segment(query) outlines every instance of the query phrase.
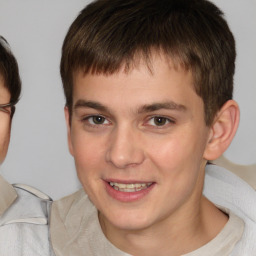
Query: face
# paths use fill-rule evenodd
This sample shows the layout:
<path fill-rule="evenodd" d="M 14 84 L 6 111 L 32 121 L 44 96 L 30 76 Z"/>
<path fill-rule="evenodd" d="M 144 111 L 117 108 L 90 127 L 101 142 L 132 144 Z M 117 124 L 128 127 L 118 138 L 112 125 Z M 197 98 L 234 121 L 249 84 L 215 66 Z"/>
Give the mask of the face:
<path fill-rule="evenodd" d="M 11 125 L 10 113 L 7 113 L 0 110 L 0 163 L 2 163 L 5 158 L 8 148 L 10 137 L 10 123 Z M 6 88 L 4 87 L 3 82 L 0 77 L 0 104 L 5 104 L 9 103 L 10 99 L 10 94 Z"/>
<path fill-rule="evenodd" d="M 68 128 L 70 152 L 74 157 L 79 179 L 90 198 L 99 211 L 101 223 L 123 230 L 135 230 L 148 228 L 158 224 L 174 220 L 189 212 L 193 212 L 195 207 L 199 207 L 202 189 L 204 168 L 206 162 L 203 158 L 209 135 L 209 128 L 205 125 L 203 100 L 193 90 L 193 80 L 190 72 L 174 68 L 171 61 L 167 61 L 159 55 L 152 60 L 153 66 L 152 72 L 143 64 L 127 73 L 121 71 L 112 75 L 98 75 L 77 73 L 74 79 L 73 102 L 73 112 L 70 126 L 69 123 L 69 112 L 65 110 Z"/>

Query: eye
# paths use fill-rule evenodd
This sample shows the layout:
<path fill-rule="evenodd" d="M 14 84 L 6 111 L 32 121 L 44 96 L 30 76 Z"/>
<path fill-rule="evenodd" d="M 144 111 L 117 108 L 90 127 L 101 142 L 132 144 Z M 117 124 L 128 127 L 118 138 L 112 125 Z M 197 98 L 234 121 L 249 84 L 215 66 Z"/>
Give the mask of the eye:
<path fill-rule="evenodd" d="M 175 122 L 170 119 L 165 117 L 159 116 L 155 116 L 151 118 L 148 123 L 149 125 L 156 126 L 160 127 L 166 125 L 170 123 L 174 123 Z"/>
<path fill-rule="evenodd" d="M 109 123 L 105 117 L 97 115 L 94 116 L 90 116 L 85 119 L 87 120 L 89 124 L 94 125 L 100 125 L 107 124 Z"/>

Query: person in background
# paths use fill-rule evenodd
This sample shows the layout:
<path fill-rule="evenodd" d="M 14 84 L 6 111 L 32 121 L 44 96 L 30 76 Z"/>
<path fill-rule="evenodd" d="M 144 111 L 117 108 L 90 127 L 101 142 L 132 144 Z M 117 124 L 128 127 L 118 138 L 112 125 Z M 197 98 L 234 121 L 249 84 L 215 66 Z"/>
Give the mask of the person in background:
<path fill-rule="evenodd" d="M 48 213 L 51 201 L 49 197 L 36 189 L 26 185 L 19 184 L 11 185 L 0 175 L 0 256 L 33 256 L 37 255 L 44 256 L 49 256 L 53 255 L 49 241 L 48 222 Z M 12 119 L 15 111 L 15 106 L 19 99 L 21 91 L 21 82 L 17 62 L 5 38 L 0 35 L 0 164 L 3 162 L 6 156 L 10 139 Z"/>

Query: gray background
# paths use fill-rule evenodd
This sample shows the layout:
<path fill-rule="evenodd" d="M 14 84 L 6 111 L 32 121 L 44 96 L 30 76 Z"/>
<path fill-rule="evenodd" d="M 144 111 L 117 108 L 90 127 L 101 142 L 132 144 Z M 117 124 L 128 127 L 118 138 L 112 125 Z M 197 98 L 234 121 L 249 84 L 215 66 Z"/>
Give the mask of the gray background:
<path fill-rule="evenodd" d="M 62 42 L 69 26 L 78 13 L 89 1 L 73 0 L 0 0 L 0 32 L 9 42 L 18 61 L 23 85 L 22 97 L 17 106 L 17 111 L 13 120 L 12 135 L 9 151 L 5 162 L 1 167 L 1 174 L 12 183 L 25 183 L 36 187 L 45 192 L 56 199 L 74 191 L 80 186 L 76 176 L 72 157 L 68 153 L 66 138 L 66 130 L 63 111 L 64 103 L 64 97 L 59 72 L 59 62 Z M 238 53 L 235 80 L 235 92 L 234 97 L 239 103 L 241 110 L 241 123 L 235 139 L 225 155 L 229 159 L 240 164 L 249 164 L 256 163 L 256 71 L 255 67 L 256 53 L 256 0 L 213 0 L 224 12 L 237 41 L 237 49 Z"/>

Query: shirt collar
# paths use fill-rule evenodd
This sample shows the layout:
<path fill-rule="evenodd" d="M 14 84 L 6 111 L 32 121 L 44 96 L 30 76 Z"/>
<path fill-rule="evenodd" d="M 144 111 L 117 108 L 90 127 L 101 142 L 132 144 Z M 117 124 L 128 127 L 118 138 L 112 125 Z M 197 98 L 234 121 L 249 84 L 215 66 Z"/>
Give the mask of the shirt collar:
<path fill-rule="evenodd" d="M 17 197 L 17 194 L 15 190 L 11 184 L 10 184 L 0 175 L 0 211 L 0 216 L 10 207 Z"/>

